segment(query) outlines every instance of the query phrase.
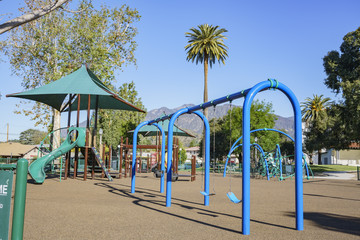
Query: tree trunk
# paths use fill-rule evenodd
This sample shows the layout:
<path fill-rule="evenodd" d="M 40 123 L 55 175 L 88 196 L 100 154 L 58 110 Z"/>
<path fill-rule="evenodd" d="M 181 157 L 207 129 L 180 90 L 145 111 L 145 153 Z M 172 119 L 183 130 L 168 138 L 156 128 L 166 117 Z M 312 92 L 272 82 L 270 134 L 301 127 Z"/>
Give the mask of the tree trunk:
<path fill-rule="evenodd" d="M 60 145 L 60 130 L 56 131 L 54 131 L 60 128 L 61 113 L 58 110 L 54 109 L 53 111 L 53 117 L 54 121 L 53 126 L 54 135 L 53 144 L 54 149 L 57 149 Z"/>

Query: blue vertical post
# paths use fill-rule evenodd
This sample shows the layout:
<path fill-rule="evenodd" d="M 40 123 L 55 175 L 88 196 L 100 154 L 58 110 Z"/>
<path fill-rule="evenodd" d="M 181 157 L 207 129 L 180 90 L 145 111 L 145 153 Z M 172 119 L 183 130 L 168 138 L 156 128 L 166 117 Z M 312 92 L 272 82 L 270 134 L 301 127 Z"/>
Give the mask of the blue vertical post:
<path fill-rule="evenodd" d="M 243 106 L 243 124 L 242 128 L 243 134 L 243 150 L 242 173 L 242 232 L 245 236 L 250 234 L 250 145 L 251 147 L 250 140 L 250 113 L 251 103 L 256 93 L 253 93 L 252 88 L 246 96 Z"/>
<path fill-rule="evenodd" d="M 302 122 L 300 106 L 294 94 L 291 93 L 292 104 L 294 109 L 295 114 L 294 119 L 295 117 L 295 174 L 296 206 L 296 229 L 302 232 L 303 228 L 303 189 L 302 166 L 302 154 L 303 156 L 302 149 Z"/>
<path fill-rule="evenodd" d="M 302 232 L 303 228 L 303 189 L 302 166 L 302 121 L 301 110 L 300 105 L 296 97 L 292 91 L 284 85 L 278 82 L 278 88 L 288 97 L 291 102 L 294 112 L 295 137 L 295 189 L 296 211 L 296 229 Z"/>
<path fill-rule="evenodd" d="M 132 154 L 133 152 L 132 159 L 132 171 L 131 188 L 131 193 L 135 193 L 135 179 L 136 165 L 136 161 L 137 143 L 137 137 L 138 133 L 141 128 L 149 123 L 148 121 L 144 121 L 138 125 L 134 131 L 133 136 L 133 147 Z"/>
<path fill-rule="evenodd" d="M 153 125 L 157 127 L 160 131 L 162 135 L 161 152 L 161 171 L 160 188 L 160 193 L 163 193 L 164 191 L 164 182 L 165 164 L 165 133 L 163 129 L 157 123 L 153 123 L 150 125 Z"/>
<path fill-rule="evenodd" d="M 180 110 L 173 114 L 169 122 L 168 131 L 168 137 L 167 156 L 167 174 L 166 193 L 166 207 L 171 207 L 171 201 L 172 181 L 172 155 L 173 135 L 173 127 L 176 119 L 182 114 L 188 112 L 188 108 L 183 108 L 185 109 L 180 109 Z"/>

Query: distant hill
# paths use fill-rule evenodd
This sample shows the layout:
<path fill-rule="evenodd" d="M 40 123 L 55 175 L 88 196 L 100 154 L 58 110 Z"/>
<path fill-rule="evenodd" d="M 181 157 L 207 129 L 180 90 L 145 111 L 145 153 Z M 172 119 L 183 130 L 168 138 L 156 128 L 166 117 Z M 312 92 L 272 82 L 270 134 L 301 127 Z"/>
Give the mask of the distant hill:
<path fill-rule="evenodd" d="M 202 122 L 200 118 L 193 114 L 185 114 L 180 116 L 175 124 L 181 128 L 197 135 L 200 135 L 202 131 Z M 159 109 L 154 109 L 148 112 L 145 120 L 151 120 L 162 116 L 166 114 L 167 115 L 175 112 L 183 108 L 196 106 L 193 104 L 186 104 L 177 108 L 171 109 L 165 107 L 157 108 Z M 294 136 L 294 130 L 293 126 L 294 122 L 293 117 L 286 118 L 281 116 L 276 115 L 278 119 L 277 119 L 275 124 L 275 128 L 280 130 L 281 129 L 285 130 L 290 136 Z M 223 104 L 216 107 L 214 112 L 214 108 L 209 108 L 208 112 L 209 114 L 209 120 L 215 117 L 216 118 L 223 117 L 227 113 L 230 108 L 230 104 Z"/>

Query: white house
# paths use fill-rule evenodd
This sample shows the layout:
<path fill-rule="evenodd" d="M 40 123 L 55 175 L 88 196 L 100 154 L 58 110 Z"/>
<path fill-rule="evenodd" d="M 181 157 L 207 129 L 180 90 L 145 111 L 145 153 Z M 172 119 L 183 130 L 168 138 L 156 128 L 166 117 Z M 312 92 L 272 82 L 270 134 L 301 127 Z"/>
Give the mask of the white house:
<path fill-rule="evenodd" d="M 353 143 L 346 149 L 339 150 L 331 149 L 322 149 L 320 153 L 321 155 L 321 160 L 322 164 L 330 164 L 328 165 L 335 164 L 343 165 L 356 166 L 360 166 L 360 144 L 358 143 Z M 318 153 L 316 153 L 312 155 L 312 161 L 314 164 L 318 164 Z M 303 132 L 307 131 L 308 130 L 304 122 L 302 124 Z M 305 134 L 303 134 L 303 145 L 305 138 Z M 309 161 L 308 157 L 307 156 L 306 159 L 308 163 Z"/>
<path fill-rule="evenodd" d="M 352 143 L 349 147 L 348 149 L 339 150 L 329 149 L 326 150 L 321 153 L 321 158 L 322 164 L 336 164 L 343 165 L 356 166 L 360 166 L 360 144 L 354 143 Z M 317 159 L 316 157 L 316 161 L 317 163 Z"/>
<path fill-rule="evenodd" d="M 200 148 L 199 146 L 195 146 L 195 147 L 186 148 L 185 151 L 186 151 L 187 159 L 192 159 L 190 158 L 194 155 L 198 158 L 200 152 Z"/>

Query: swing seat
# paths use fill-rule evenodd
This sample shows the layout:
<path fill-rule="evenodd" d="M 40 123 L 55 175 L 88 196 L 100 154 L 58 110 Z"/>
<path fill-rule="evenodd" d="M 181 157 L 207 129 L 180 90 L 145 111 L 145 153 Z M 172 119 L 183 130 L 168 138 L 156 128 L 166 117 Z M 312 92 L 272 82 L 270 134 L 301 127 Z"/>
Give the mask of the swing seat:
<path fill-rule="evenodd" d="M 216 194 L 214 193 L 212 193 L 208 194 L 204 191 L 200 191 L 201 194 L 205 196 L 212 196 Z"/>
<path fill-rule="evenodd" d="M 227 196 L 230 200 L 231 202 L 232 200 L 232 202 L 237 204 L 241 202 L 243 200 L 239 200 L 235 195 L 233 192 L 229 192 L 228 191 Z"/>

